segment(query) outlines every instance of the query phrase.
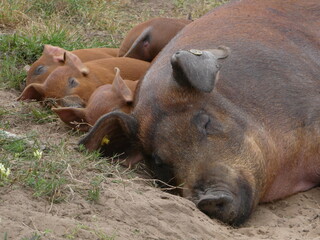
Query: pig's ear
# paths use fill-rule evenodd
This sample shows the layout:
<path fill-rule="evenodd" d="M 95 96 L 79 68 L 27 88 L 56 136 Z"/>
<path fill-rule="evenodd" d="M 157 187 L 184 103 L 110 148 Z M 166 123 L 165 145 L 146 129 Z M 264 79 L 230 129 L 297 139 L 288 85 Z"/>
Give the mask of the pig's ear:
<path fill-rule="evenodd" d="M 171 61 L 173 78 L 179 85 L 184 86 L 191 87 L 204 92 L 211 92 L 213 89 L 217 80 L 219 69 L 220 71 L 221 66 L 218 60 L 226 58 L 229 54 L 229 49 L 225 47 L 220 47 L 216 49 L 204 50 L 203 51 L 194 49 L 188 50 L 179 50 L 171 57 Z"/>
<path fill-rule="evenodd" d="M 63 55 L 66 50 L 62 48 L 46 44 L 45 46 L 44 44 L 44 47 L 43 54 L 53 56 L 63 56 Z"/>
<path fill-rule="evenodd" d="M 150 25 L 150 27 L 146 28 L 133 43 L 130 48 L 124 55 L 124 57 L 139 56 L 144 56 L 149 48 L 150 47 L 151 35 L 153 29 Z M 146 55 L 145 57 L 147 57 Z"/>
<path fill-rule="evenodd" d="M 43 87 L 43 84 L 35 83 L 28 85 L 21 94 L 18 98 L 17 100 L 30 100 L 34 99 L 38 101 L 40 101 L 44 99 L 45 97 L 45 91 Z"/>
<path fill-rule="evenodd" d="M 85 101 L 77 95 L 69 95 L 64 97 L 56 100 L 59 106 L 64 107 L 82 108 L 84 108 L 86 105 Z"/>
<path fill-rule="evenodd" d="M 46 45 L 44 46 L 43 55 L 48 55 L 46 56 L 52 57 L 53 61 L 56 62 L 64 63 L 64 54 L 66 51 L 65 49 L 58 47 L 50 45 Z"/>
<path fill-rule="evenodd" d="M 134 95 L 130 88 L 127 86 L 125 82 L 122 78 L 120 74 L 120 69 L 116 67 L 115 70 L 116 74 L 113 81 L 112 86 L 113 89 L 127 102 L 132 102 L 134 97 Z"/>
<path fill-rule="evenodd" d="M 65 63 L 64 53 L 61 55 L 57 56 L 53 56 L 53 61 L 56 62 L 61 63 Z"/>
<path fill-rule="evenodd" d="M 74 54 L 70 52 L 66 51 L 65 53 L 64 51 L 64 60 L 65 64 L 70 66 L 71 67 L 76 68 L 78 70 L 85 76 L 89 74 L 89 70 L 82 62 L 79 57 Z"/>
<path fill-rule="evenodd" d="M 115 111 L 104 115 L 98 120 L 88 134 L 84 138 L 80 140 L 79 145 L 84 145 L 84 147 L 90 151 L 99 150 L 104 155 L 108 157 L 112 157 L 118 154 L 123 154 L 119 157 L 123 158 L 128 157 L 126 162 L 130 165 L 142 160 L 142 156 L 135 148 L 135 144 L 137 144 L 137 134 L 138 124 L 136 119 L 132 116 L 119 111 Z"/>
<path fill-rule="evenodd" d="M 59 117 L 63 122 L 73 127 L 75 127 L 79 124 L 76 123 L 81 123 L 86 122 L 85 109 L 83 108 L 64 107 L 63 107 L 61 108 L 52 108 L 52 109 Z"/>

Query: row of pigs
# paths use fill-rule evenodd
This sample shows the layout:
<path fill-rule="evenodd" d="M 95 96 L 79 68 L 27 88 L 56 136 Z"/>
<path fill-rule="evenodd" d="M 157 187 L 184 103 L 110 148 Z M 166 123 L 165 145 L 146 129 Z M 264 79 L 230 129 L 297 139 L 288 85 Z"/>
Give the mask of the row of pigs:
<path fill-rule="evenodd" d="M 161 18 L 155 18 L 135 26 L 126 36 L 119 48 L 102 48 L 82 49 L 71 51 L 67 51 L 62 48 L 45 44 L 42 56 L 35 62 L 31 66 L 26 68 L 27 71 L 26 86 L 18 100 L 34 100 L 41 101 L 54 100 L 54 107 L 52 109 L 60 118 L 64 122 L 74 128 L 84 131 L 88 131 L 95 122 L 103 115 L 114 110 L 120 110 L 126 113 L 130 113 L 132 109 L 132 104 L 136 87 L 139 81 L 149 67 L 152 61 L 166 44 L 186 25 L 192 20 L 183 19 Z"/>

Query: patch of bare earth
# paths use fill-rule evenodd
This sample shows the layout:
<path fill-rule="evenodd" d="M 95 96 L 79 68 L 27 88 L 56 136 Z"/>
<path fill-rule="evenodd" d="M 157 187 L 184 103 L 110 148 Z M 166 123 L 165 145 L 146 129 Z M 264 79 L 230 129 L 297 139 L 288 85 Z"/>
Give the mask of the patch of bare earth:
<path fill-rule="evenodd" d="M 33 191 L 18 184 L 0 188 L 0 240 L 7 233 L 8 238 L 13 240 L 25 238 L 29 239 L 37 233 L 43 239 L 59 240 L 64 239 L 92 239 L 141 240 L 150 239 L 174 240 L 241 239 L 320 239 L 320 200 L 320 187 L 316 188 L 273 203 L 260 205 L 253 214 L 249 221 L 237 229 L 227 226 L 209 218 L 197 209 L 194 204 L 186 199 L 166 193 L 157 188 L 151 187 L 147 180 L 136 179 L 126 179 L 116 180 L 112 178 L 106 178 L 101 185 L 100 199 L 95 203 L 88 202 L 81 194 L 74 192 L 63 202 L 54 204 L 45 199 L 33 197 Z M 73 147 L 79 138 L 68 133 L 68 129 L 59 120 L 49 123 L 39 124 L 22 121 L 12 115 L 2 117 L 0 121 L 10 121 L 12 127 L 6 131 L 22 135 L 31 130 L 37 131 L 42 142 L 47 143 L 58 142 L 64 134 L 68 136 L 69 151 L 75 151 Z M 21 112 L 27 105 L 15 101 L 19 93 L 13 91 L 6 91 L 0 90 L 0 106 L 10 112 Z M 74 180 L 80 182 L 86 182 L 85 174 L 77 174 Z"/>

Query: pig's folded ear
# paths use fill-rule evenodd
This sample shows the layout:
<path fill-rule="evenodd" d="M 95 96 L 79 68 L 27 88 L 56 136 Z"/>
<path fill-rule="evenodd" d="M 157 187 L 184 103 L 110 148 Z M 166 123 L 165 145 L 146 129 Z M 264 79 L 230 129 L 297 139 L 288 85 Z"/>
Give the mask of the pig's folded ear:
<path fill-rule="evenodd" d="M 53 61 L 59 63 L 63 63 L 61 64 L 65 63 L 64 52 L 62 55 L 54 56 L 53 57 Z"/>
<path fill-rule="evenodd" d="M 148 57 L 149 56 L 145 56 L 146 50 L 150 47 L 151 35 L 153 29 L 150 25 L 150 27 L 146 28 L 136 39 L 132 44 L 130 48 L 123 56 L 123 57 L 127 57 L 140 56 Z M 120 48 L 119 52 L 122 52 L 121 47 Z"/>
<path fill-rule="evenodd" d="M 82 62 L 78 56 L 70 52 L 66 51 L 64 53 L 64 60 L 65 64 L 71 67 L 75 68 L 79 71 L 85 76 L 89 74 L 89 70 Z"/>
<path fill-rule="evenodd" d="M 46 44 L 45 46 L 44 44 L 44 47 L 43 54 L 53 56 L 63 56 L 63 55 L 66 50 L 62 48 Z"/>
<path fill-rule="evenodd" d="M 42 84 L 37 83 L 33 83 L 33 84 L 28 85 L 21 94 L 18 98 L 17 100 L 34 100 L 32 99 L 39 101 L 43 100 L 45 97 L 45 92 Z"/>
<path fill-rule="evenodd" d="M 172 77 L 178 84 L 182 86 L 191 87 L 204 92 L 211 92 L 213 89 L 217 80 L 219 69 L 220 71 L 221 66 L 218 60 L 226 58 L 229 54 L 228 48 L 224 47 L 220 47 L 216 49 L 204 50 L 197 50 L 193 49 L 189 50 L 180 50 L 175 53 L 171 58 L 172 71 Z"/>
<path fill-rule="evenodd" d="M 64 107 L 63 107 L 61 108 L 52 108 L 52 112 L 53 110 L 59 117 L 63 122 L 71 126 L 72 127 L 77 128 L 77 126 L 79 126 L 84 122 L 86 122 L 85 109 L 83 108 Z M 78 128 L 81 130 L 81 127 Z"/>
<path fill-rule="evenodd" d="M 80 108 L 84 108 L 86 106 L 86 102 L 81 98 L 77 95 L 69 95 L 62 98 L 58 99 L 57 100 L 57 104 L 61 107 L 67 107 Z"/>
<path fill-rule="evenodd" d="M 142 155 L 137 152 L 134 147 L 137 142 L 137 132 L 138 124 L 136 119 L 130 115 L 124 113 L 119 111 L 115 111 L 104 115 L 98 120 L 88 134 L 84 138 L 80 140 L 79 145 L 84 145 L 84 147 L 90 151 L 99 150 L 104 156 L 111 157 L 115 156 L 117 154 L 125 154 L 120 156 L 122 158 L 130 157 L 126 161 L 132 164 L 142 159 Z"/>
<path fill-rule="evenodd" d="M 120 69 L 116 67 L 115 70 L 116 74 L 113 81 L 112 86 L 112 87 L 119 95 L 121 97 L 127 102 L 132 102 L 134 97 L 134 93 L 131 90 L 126 84 L 124 80 L 122 78 L 120 74 Z"/>

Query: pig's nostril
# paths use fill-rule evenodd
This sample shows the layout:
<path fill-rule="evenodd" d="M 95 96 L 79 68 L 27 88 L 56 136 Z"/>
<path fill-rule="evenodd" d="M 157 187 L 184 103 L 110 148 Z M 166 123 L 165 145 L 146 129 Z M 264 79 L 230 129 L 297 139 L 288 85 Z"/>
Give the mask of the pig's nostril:
<path fill-rule="evenodd" d="M 211 216 L 223 214 L 223 212 L 229 212 L 233 199 L 231 195 L 226 193 L 219 193 L 221 192 L 214 194 L 212 193 L 202 196 L 197 205 L 198 208 L 205 213 Z"/>
<path fill-rule="evenodd" d="M 226 202 L 222 202 L 220 203 L 216 203 L 216 208 L 220 210 L 223 210 L 225 203 Z"/>

